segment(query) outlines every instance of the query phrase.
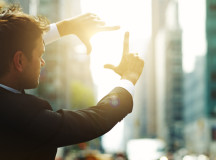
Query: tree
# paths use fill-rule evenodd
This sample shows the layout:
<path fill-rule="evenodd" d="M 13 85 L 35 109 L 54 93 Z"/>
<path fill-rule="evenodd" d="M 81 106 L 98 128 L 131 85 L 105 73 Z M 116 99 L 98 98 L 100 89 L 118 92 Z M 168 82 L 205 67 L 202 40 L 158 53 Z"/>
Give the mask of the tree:
<path fill-rule="evenodd" d="M 72 81 L 70 86 L 71 100 L 71 108 L 74 109 L 79 109 L 84 108 L 86 107 L 95 105 L 95 99 L 93 91 L 91 88 L 78 81 Z"/>

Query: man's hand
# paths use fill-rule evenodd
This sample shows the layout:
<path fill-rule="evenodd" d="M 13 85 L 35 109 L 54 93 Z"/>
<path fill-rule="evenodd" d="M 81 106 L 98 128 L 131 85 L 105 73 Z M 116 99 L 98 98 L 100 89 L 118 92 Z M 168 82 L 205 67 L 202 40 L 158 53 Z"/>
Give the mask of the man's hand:
<path fill-rule="evenodd" d="M 58 22 L 57 25 L 58 31 L 59 29 L 60 36 L 66 36 L 64 35 L 74 34 L 78 36 L 80 40 L 84 43 L 87 49 L 87 54 L 91 54 L 90 53 L 92 49 L 90 42 L 91 37 L 95 34 L 102 31 L 111 31 L 116 30 L 120 28 L 119 26 L 105 26 L 105 22 L 100 19 L 97 15 L 90 13 L 86 13 L 88 14 L 81 15 L 74 18 L 69 19 Z"/>
<path fill-rule="evenodd" d="M 110 64 L 107 64 L 103 66 L 106 68 L 111 69 L 115 72 L 120 75 L 122 79 L 126 79 L 129 80 L 135 85 L 141 74 L 143 69 L 144 63 L 144 61 L 137 56 L 139 55 L 135 54 L 129 53 L 129 32 L 126 32 L 125 34 L 124 41 L 124 45 L 122 58 L 120 63 L 118 66 L 114 66 Z"/>

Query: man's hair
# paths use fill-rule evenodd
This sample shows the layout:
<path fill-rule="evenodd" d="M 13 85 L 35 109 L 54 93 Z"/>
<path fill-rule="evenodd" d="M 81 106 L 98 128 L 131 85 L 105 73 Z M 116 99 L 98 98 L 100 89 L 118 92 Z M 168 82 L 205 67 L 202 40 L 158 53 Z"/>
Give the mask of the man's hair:
<path fill-rule="evenodd" d="M 9 71 L 10 67 L 14 54 L 18 51 L 22 51 L 27 57 L 27 58 L 31 59 L 32 55 L 32 52 L 35 47 L 36 41 L 44 32 L 48 31 L 49 27 L 48 26 L 48 21 L 45 17 L 39 16 L 33 16 L 23 13 L 22 10 L 19 5 L 8 5 L 10 6 L 0 8 L 0 77 L 1 77 Z"/>

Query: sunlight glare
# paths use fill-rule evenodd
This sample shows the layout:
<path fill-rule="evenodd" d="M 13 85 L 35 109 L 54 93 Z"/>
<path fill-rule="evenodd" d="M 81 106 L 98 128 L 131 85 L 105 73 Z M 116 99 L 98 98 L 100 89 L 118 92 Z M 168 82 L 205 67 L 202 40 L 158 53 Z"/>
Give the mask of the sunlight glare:
<path fill-rule="evenodd" d="M 108 32 L 104 32 L 96 34 L 91 40 L 92 47 L 91 60 L 91 69 L 94 83 L 98 86 L 103 86 L 103 90 L 108 90 L 112 89 L 117 80 L 121 78 L 113 73 L 113 72 L 103 68 L 104 65 L 108 63 L 114 65 L 118 65 L 121 59 L 123 47 L 123 40 L 125 31 L 130 31 L 130 53 L 138 53 L 143 59 L 151 34 L 151 1 L 149 0 L 145 1 L 141 0 L 111 0 L 107 1 L 103 0 L 90 0 L 92 1 L 85 0 L 81 0 L 81 8 L 83 13 L 91 12 L 97 14 L 101 19 L 105 21 L 107 26 L 120 25 L 120 30 Z M 104 96 L 104 92 L 102 93 L 98 92 L 98 99 Z"/>
<path fill-rule="evenodd" d="M 183 68 L 185 72 L 189 72 L 193 71 L 196 57 L 199 56 L 204 55 L 206 52 L 206 48 L 205 27 L 205 4 L 205 0 L 199 0 L 201 1 L 193 0 L 189 0 L 191 1 L 185 0 L 179 0 L 179 12 L 180 17 L 179 21 L 183 31 L 182 38 L 182 42 L 183 62 Z M 194 6 L 192 11 L 191 6 Z"/>
<path fill-rule="evenodd" d="M 104 69 L 103 65 L 107 64 L 119 65 L 122 56 L 123 46 L 124 33 L 128 30 L 130 34 L 129 51 L 131 53 L 139 53 L 142 59 L 148 47 L 148 45 L 151 35 L 151 0 L 144 0 L 108 0 L 110 1 L 102 0 L 81 0 L 81 5 L 82 13 L 88 13 L 88 12 L 97 14 L 104 22 L 105 20 L 107 26 L 115 26 L 117 25 L 121 27 L 120 30 L 99 33 L 92 37 L 91 41 L 92 47 L 90 67 L 91 69 L 93 80 L 97 89 L 97 99 L 99 100 L 110 91 L 115 87 L 120 79 L 120 76 L 114 73 L 112 70 Z M 123 148 L 118 148 L 121 143 L 121 138 L 116 139 L 115 143 L 110 143 L 114 137 L 122 137 L 123 131 L 123 127 L 117 127 L 117 128 L 110 131 L 108 135 L 103 138 L 104 142 L 109 142 L 105 147 L 106 149 L 107 145 L 110 152 L 115 152 L 117 147 L 119 150 L 123 150 Z"/>

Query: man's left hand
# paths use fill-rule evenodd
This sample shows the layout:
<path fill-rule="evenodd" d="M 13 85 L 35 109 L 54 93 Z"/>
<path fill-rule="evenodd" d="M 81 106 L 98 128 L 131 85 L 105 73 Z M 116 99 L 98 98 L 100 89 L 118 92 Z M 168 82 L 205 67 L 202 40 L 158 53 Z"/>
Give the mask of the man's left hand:
<path fill-rule="evenodd" d="M 91 37 L 95 34 L 102 31 L 111 31 L 116 30 L 120 28 L 119 26 L 106 26 L 104 21 L 103 21 L 96 15 L 92 13 L 88 13 L 76 17 L 61 21 L 57 23 L 57 27 L 61 36 L 69 35 L 70 34 L 74 34 L 78 36 L 80 40 L 84 43 L 87 49 L 87 54 L 91 54 L 90 53 L 92 49 L 90 42 Z"/>

